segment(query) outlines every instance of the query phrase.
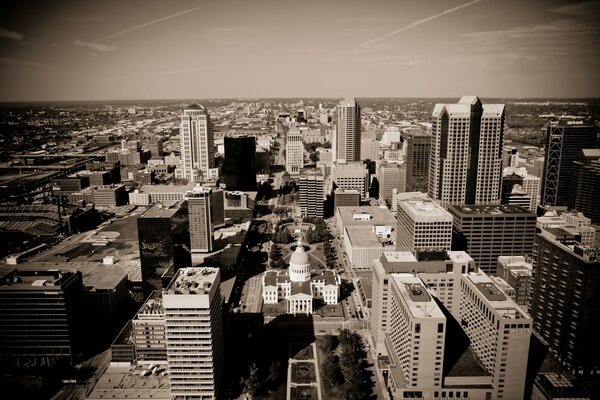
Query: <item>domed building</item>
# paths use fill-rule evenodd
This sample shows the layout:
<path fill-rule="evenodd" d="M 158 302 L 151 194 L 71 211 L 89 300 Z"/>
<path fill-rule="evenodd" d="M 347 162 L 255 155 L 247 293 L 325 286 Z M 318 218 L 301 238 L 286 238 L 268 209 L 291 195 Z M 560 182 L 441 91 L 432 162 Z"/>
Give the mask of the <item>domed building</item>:
<path fill-rule="evenodd" d="M 310 271 L 309 257 L 300 238 L 297 246 L 290 259 L 288 271 L 275 270 L 267 271 L 263 277 L 263 300 L 265 304 L 276 304 L 283 299 L 287 300 L 287 312 L 291 314 L 303 313 L 312 314 L 314 310 L 314 299 L 322 300 L 325 305 L 337 304 L 339 300 L 339 289 L 341 281 L 339 275 L 331 270 L 326 270 L 321 274 L 313 276 Z"/>

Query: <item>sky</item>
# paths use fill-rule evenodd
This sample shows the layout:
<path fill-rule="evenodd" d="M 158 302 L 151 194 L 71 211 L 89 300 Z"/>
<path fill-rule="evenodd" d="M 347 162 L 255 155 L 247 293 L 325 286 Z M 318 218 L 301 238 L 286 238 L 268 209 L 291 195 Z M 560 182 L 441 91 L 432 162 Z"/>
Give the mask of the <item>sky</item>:
<path fill-rule="evenodd" d="M 29 101 L 302 97 L 459 97 L 464 94 L 474 94 L 484 97 L 600 97 L 600 1 L 518 0 L 337 0 L 219 0 L 215 1 L 193 0 L 116 0 L 41 1 L 3 1 L 0 7 L 0 101 Z"/>

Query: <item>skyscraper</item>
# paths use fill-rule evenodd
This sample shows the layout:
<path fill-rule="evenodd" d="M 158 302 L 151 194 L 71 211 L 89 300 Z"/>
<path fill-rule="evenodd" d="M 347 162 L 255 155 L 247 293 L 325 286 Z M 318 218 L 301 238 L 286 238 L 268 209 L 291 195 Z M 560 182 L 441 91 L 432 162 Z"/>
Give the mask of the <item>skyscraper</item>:
<path fill-rule="evenodd" d="M 573 374 L 586 376 L 595 375 L 600 368 L 600 343 L 596 336 L 600 328 L 600 309 L 598 305 L 598 294 L 600 290 L 600 249 L 596 247 L 587 247 L 578 242 L 578 235 L 570 233 L 560 228 L 547 228 L 538 233 L 535 240 L 533 261 L 534 277 L 532 300 L 530 310 L 536 330 L 548 344 L 550 349 Z"/>
<path fill-rule="evenodd" d="M 227 190 L 257 191 L 256 172 L 256 140 L 254 136 L 244 136 L 240 137 L 224 137 L 225 156 L 223 164 L 223 173 Z"/>
<path fill-rule="evenodd" d="M 161 204 L 156 204 L 137 219 L 138 235 L 142 276 L 142 281 L 147 291 L 163 288 L 163 282 L 165 274 L 169 269 L 182 266 L 189 266 L 191 261 L 188 249 L 190 241 L 188 214 L 187 207 L 181 203 L 171 207 L 166 207 Z"/>
<path fill-rule="evenodd" d="M 339 162 L 343 162 L 360 161 L 360 155 L 361 118 L 361 109 L 353 97 L 339 102 L 337 109 L 337 118 L 336 137 L 334 145 L 335 151 L 335 159 Z"/>
<path fill-rule="evenodd" d="M 304 148 L 302 134 L 296 125 L 289 128 L 286 138 L 286 155 L 285 153 L 286 171 L 290 174 L 298 175 L 304 165 Z"/>
<path fill-rule="evenodd" d="M 342 163 L 335 161 L 332 166 L 331 176 L 334 184 L 334 189 L 340 188 L 346 190 L 357 190 L 361 195 L 364 198 L 368 197 L 368 183 L 369 173 L 365 165 L 361 162 Z"/>
<path fill-rule="evenodd" d="M 163 291 L 163 306 L 165 318 L 165 333 L 171 396 L 175 400 L 198 399 L 216 399 L 222 377 L 224 365 L 223 344 L 222 309 L 223 300 L 220 291 L 220 275 L 219 268 L 184 268 L 179 270 L 168 287 Z"/>
<path fill-rule="evenodd" d="M 428 180 L 431 144 L 431 135 L 424 132 L 412 132 L 407 135 L 406 140 L 406 192 L 415 192 L 417 191 L 427 193 L 428 189 Z"/>
<path fill-rule="evenodd" d="M 186 195 L 188 205 L 189 219 L 190 247 L 192 253 L 207 253 L 213 251 L 213 233 L 214 225 L 211 213 L 211 204 L 212 188 L 195 187 L 192 191 L 187 192 Z"/>
<path fill-rule="evenodd" d="M 181 159 L 180 170 L 177 171 L 177 176 L 188 181 L 188 183 L 201 182 L 210 176 L 210 169 L 214 167 L 214 146 L 213 127 L 206 109 L 202 105 L 194 104 L 184 110 L 181 120 L 181 130 L 180 144 Z"/>
<path fill-rule="evenodd" d="M 72 364 L 76 361 L 81 350 L 81 304 L 84 294 L 82 274 L 74 269 L 56 270 L 15 270 L 0 277 L 0 361 L 5 364 L 21 367 L 29 365 L 50 366 L 57 364 Z"/>
<path fill-rule="evenodd" d="M 541 200 L 541 205 L 560 206 L 567 206 L 572 175 L 572 165 L 579 155 L 580 150 L 586 149 L 596 148 L 596 130 L 594 126 L 590 124 L 586 124 L 582 121 L 562 121 L 548 126 L 547 131 L 545 160 L 542 179 Z"/>
<path fill-rule="evenodd" d="M 432 136 L 428 191 L 431 198 L 436 200 L 444 207 L 453 204 L 498 204 L 500 199 L 502 164 L 502 153 L 504 134 L 504 104 L 482 104 L 477 96 L 463 96 L 457 104 L 435 104 L 432 116 Z"/>
<path fill-rule="evenodd" d="M 301 212 L 304 217 L 313 218 L 323 218 L 324 196 L 324 177 L 320 170 L 316 169 L 305 169 L 300 172 L 299 183 L 299 200 Z"/>
<path fill-rule="evenodd" d="M 579 157 L 572 165 L 573 170 L 571 182 L 572 186 L 570 192 L 568 205 L 569 209 L 575 209 L 583 213 L 586 217 L 590 218 L 592 223 L 596 224 L 600 223 L 600 202 L 597 196 L 597 191 L 600 186 L 600 149 L 582 149 Z"/>
<path fill-rule="evenodd" d="M 393 189 L 397 189 L 399 193 L 405 192 L 405 186 L 406 168 L 405 164 L 391 163 L 384 163 L 379 164 L 377 171 L 377 176 L 379 183 L 379 200 L 384 202 L 389 207 L 391 203 Z"/>

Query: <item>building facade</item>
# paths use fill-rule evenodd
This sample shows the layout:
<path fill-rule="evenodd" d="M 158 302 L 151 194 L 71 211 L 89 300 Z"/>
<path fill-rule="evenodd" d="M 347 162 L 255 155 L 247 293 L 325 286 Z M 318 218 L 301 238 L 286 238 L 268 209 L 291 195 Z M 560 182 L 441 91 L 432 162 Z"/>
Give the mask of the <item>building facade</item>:
<path fill-rule="evenodd" d="M 419 192 L 428 193 L 429 168 L 431 147 L 431 134 L 423 132 L 411 132 L 405 137 L 406 145 L 406 192 Z"/>
<path fill-rule="evenodd" d="M 225 137 L 224 142 L 225 156 L 223 164 L 223 172 L 226 190 L 256 191 L 257 187 L 256 172 L 256 138 L 253 136 L 241 136 L 239 137 Z"/>
<path fill-rule="evenodd" d="M 301 171 L 298 183 L 299 187 L 299 203 L 302 215 L 309 218 L 324 218 L 324 182 L 325 178 L 319 170 L 311 170 L 305 169 Z"/>
<path fill-rule="evenodd" d="M 548 126 L 545 146 L 546 150 L 541 192 L 541 204 L 553 206 L 567 206 L 571 184 L 573 164 L 577 159 L 582 149 L 592 149 L 596 147 L 596 129 L 593 125 L 578 121 L 559 121 L 558 123 Z"/>
<path fill-rule="evenodd" d="M 185 109 L 181 118 L 181 126 L 180 147 L 181 160 L 180 167 L 181 171 L 179 177 L 186 180 L 190 183 L 201 182 L 207 178 L 209 174 L 209 170 L 214 167 L 214 142 L 213 129 L 209 114 L 203 106 L 197 104 L 193 104 Z"/>
<path fill-rule="evenodd" d="M 475 96 L 463 96 L 457 104 L 435 104 L 432 116 L 432 135 L 428 192 L 430 197 L 446 207 L 452 204 L 499 204 L 502 170 L 502 152 L 504 137 L 504 121 L 505 117 L 503 104 L 484 104 Z"/>
<path fill-rule="evenodd" d="M 220 272 L 218 268 L 183 268 L 178 271 L 170 284 L 163 292 L 163 306 L 165 317 L 165 332 L 168 370 L 170 378 L 170 388 L 172 399 L 176 400 L 199 399 L 217 399 L 224 370 L 224 355 L 222 313 L 223 298 L 220 292 Z"/>
<path fill-rule="evenodd" d="M 213 236 L 214 224 L 211 211 L 212 207 L 212 188 L 196 187 L 191 191 L 187 192 L 186 195 L 189 217 L 190 249 L 192 253 L 210 253 L 213 249 Z"/>
<path fill-rule="evenodd" d="M 497 261 L 499 256 L 531 256 L 533 252 L 533 244 L 536 228 L 536 215 L 522 207 L 517 205 L 473 206 L 459 206 L 455 205 L 450 207 L 449 211 L 453 218 L 453 249 L 466 251 L 476 261 L 478 265 L 485 273 L 496 275 Z"/>
<path fill-rule="evenodd" d="M 304 148 L 302 134 L 296 125 L 289 128 L 286 138 L 286 152 L 285 156 L 286 170 L 289 174 L 295 175 L 299 174 L 304 165 Z"/>
<path fill-rule="evenodd" d="M 406 164 L 390 163 L 380 163 L 377 169 L 377 176 L 379 184 L 379 200 L 384 202 L 389 208 L 392 201 L 392 193 L 395 188 L 399 194 L 406 191 Z"/>
<path fill-rule="evenodd" d="M 354 98 L 350 98 L 341 101 L 337 107 L 337 114 L 336 137 L 334 144 L 334 156 L 336 161 L 341 162 L 345 162 L 360 161 L 361 116 L 361 110 Z"/>
<path fill-rule="evenodd" d="M 600 201 L 598 200 L 596 191 L 600 186 L 600 149 L 582 149 L 578 159 L 572 163 L 572 170 L 571 188 L 568 199 L 568 208 L 576 210 L 586 215 L 594 225 L 600 223 Z"/>

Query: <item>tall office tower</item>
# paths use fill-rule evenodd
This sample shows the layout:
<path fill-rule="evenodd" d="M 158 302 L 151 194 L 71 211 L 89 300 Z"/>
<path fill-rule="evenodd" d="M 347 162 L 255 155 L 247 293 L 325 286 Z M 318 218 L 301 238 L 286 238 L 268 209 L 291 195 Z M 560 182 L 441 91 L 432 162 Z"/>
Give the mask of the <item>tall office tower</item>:
<path fill-rule="evenodd" d="M 540 191 L 540 178 L 528 173 L 526 167 L 507 167 L 503 169 L 502 186 L 502 202 L 505 204 L 510 204 L 510 200 L 517 184 L 520 188 L 520 191 L 526 194 L 529 200 L 528 204 L 523 207 L 535 212 L 539 203 Z"/>
<path fill-rule="evenodd" d="M 332 165 L 331 177 L 334 184 L 334 189 L 340 188 L 346 190 L 356 190 L 361 193 L 362 198 L 368 198 L 368 184 L 369 174 L 366 166 L 361 162 L 341 163 L 335 160 Z"/>
<path fill-rule="evenodd" d="M 192 253 L 207 253 L 213 251 L 213 235 L 214 225 L 211 213 L 212 188 L 196 187 L 193 190 L 186 193 L 186 197 L 188 205 L 189 221 L 190 249 Z"/>
<path fill-rule="evenodd" d="M 324 177 L 320 170 L 314 169 L 305 169 L 300 172 L 299 183 L 299 200 L 301 212 L 304 217 L 313 218 L 323 218 L 324 194 Z"/>
<path fill-rule="evenodd" d="M 151 363 L 167 361 L 165 330 L 165 319 L 162 295 L 162 291 L 156 290 L 151 295 L 141 307 L 136 315 L 132 320 L 133 339 L 135 347 L 135 356 L 138 362 Z"/>
<path fill-rule="evenodd" d="M 180 177 L 187 180 L 188 183 L 201 182 L 208 177 L 210 169 L 214 167 L 214 142 L 213 129 L 208 112 L 202 105 L 194 104 L 185 109 L 181 119 L 181 135 L 180 139 L 181 167 Z"/>
<path fill-rule="evenodd" d="M 457 104 L 435 104 L 432 116 L 432 136 L 428 191 L 431 198 L 436 200 L 444 207 L 454 204 L 499 204 L 502 167 L 502 153 L 504 134 L 504 104 L 482 104 L 477 96 L 463 96 Z"/>
<path fill-rule="evenodd" d="M 396 237 L 396 246 L 399 251 L 444 250 L 451 250 L 453 220 L 451 214 L 421 192 L 412 192 L 398 198 Z"/>
<path fill-rule="evenodd" d="M 81 350 L 82 336 L 80 322 L 83 315 L 80 307 L 83 300 L 84 290 L 81 273 L 73 269 L 57 270 L 20 270 L 16 269 L 0 277 L 0 362 L 17 367 L 36 366 L 71 365 L 75 363 Z"/>
<path fill-rule="evenodd" d="M 257 191 L 256 172 L 256 138 L 253 136 L 244 136 L 240 137 L 224 137 L 225 156 L 223 164 L 223 173 L 227 190 Z"/>
<path fill-rule="evenodd" d="M 302 134 L 297 126 L 292 126 L 289 130 L 286 137 L 286 155 L 285 153 L 286 171 L 290 174 L 296 175 L 299 174 L 304 165 L 304 148 Z"/>
<path fill-rule="evenodd" d="M 476 261 L 478 266 L 485 272 L 494 275 L 496 274 L 498 256 L 532 256 L 536 229 L 536 214 L 529 211 L 519 205 L 471 206 L 463 206 L 453 205 L 448 210 L 453 218 L 453 249 L 466 251 Z"/>
<path fill-rule="evenodd" d="M 561 121 L 548 127 L 547 130 L 545 162 L 542 179 L 541 200 L 541 205 L 562 206 L 567 206 L 572 175 L 573 162 L 576 161 L 581 149 L 590 149 L 596 147 L 596 128 L 591 124 L 586 124 L 582 121 Z"/>
<path fill-rule="evenodd" d="M 517 148 L 513 146 L 507 146 L 502 150 L 503 160 L 503 164 L 504 168 L 508 168 L 510 167 L 514 168 L 518 167 L 519 161 L 519 152 Z"/>
<path fill-rule="evenodd" d="M 169 285 L 163 292 L 163 305 L 165 317 L 165 332 L 171 396 L 175 400 L 202 399 L 216 399 L 218 394 L 224 368 L 224 355 L 222 317 L 221 318 L 223 301 L 220 291 L 220 275 L 219 268 L 184 268 L 179 270 Z"/>
<path fill-rule="evenodd" d="M 371 331 L 376 352 L 382 369 L 387 370 L 388 386 L 393 398 L 410 398 L 415 396 L 422 399 L 460 398 L 475 399 L 523 399 L 531 326 L 531 319 L 522 309 L 500 291 L 492 279 L 478 269 L 472 258 L 463 251 L 438 251 L 434 252 L 386 252 L 373 264 L 373 302 L 371 318 Z"/>
<path fill-rule="evenodd" d="M 428 133 L 424 132 L 411 132 L 405 137 L 406 149 L 406 192 L 421 192 L 428 193 L 428 188 L 429 168 L 432 136 Z"/>
<path fill-rule="evenodd" d="M 600 223 L 600 201 L 596 196 L 598 195 L 596 191 L 600 186 L 600 149 L 582 149 L 579 157 L 572 165 L 571 189 L 568 199 L 568 205 L 569 209 L 575 209 L 591 219 L 592 224 L 596 224 Z"/>
<path fill-rule="evenodd" d="M 559 228 L 544 229 L 536 235 L 533 260 L 534 278 L 532 299 L 530 310 L 536 331 L 548 344 L 551 350 L 566 367 L 575 375 L 583 376 L 596 375 L 600 367 L 600 343 L 597 339 L 597 334 L 600 329 L 600 311 L 597 300 L 600 289 L 600 248 L 583 246 L 577 240 L 577 236 Z"/>
<path fill-rule="evenodd" d="M 382 163 L 378 165 L 377 176 L 379 183 L 379 197 L 380 201 L 384 201 L 389 207 L 391 203 L 392 197 L 393 189 L 397 189 L 398 192 L 405 192 L 405 188 L 406 168 L 405 164 L 391 163 Z"/>
<path fill-rule="evenodd" d="M 361 119 L 361 110 L 354 98 L 348 98 L 345 100 L 341 101 L 337 107 L 337 118 L 336 137 L 334 145 L 335 149 L 335 159 L 339 162 L 345 162 L 360 161 L 360 155 Z"/>
<path fill-rule="evenodd" d="M 218 228 L 225 225 L 225 191 L 221 189 L 215 188 L 211 188 L 211 192 L 210 199 L 211 202 L 210 206 L 211 220 L 214 228 Z"/>
<path fill-rule="evenodd" d="M 188 213 L 186 205 L 179 203 L 171 207 L 165 207 L 160 203 L 155 205 L 137 219 L 138 236 L 142 276 L 142 280 L 146 292 L 163 288 L 166 277 L 165 273 L 171 269 L 182 266 L 191 266 L 191 260 L 189 252 L 190 239 Z"/>

